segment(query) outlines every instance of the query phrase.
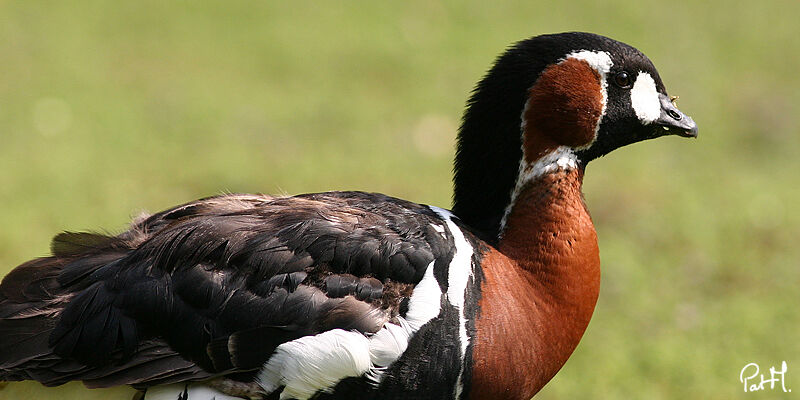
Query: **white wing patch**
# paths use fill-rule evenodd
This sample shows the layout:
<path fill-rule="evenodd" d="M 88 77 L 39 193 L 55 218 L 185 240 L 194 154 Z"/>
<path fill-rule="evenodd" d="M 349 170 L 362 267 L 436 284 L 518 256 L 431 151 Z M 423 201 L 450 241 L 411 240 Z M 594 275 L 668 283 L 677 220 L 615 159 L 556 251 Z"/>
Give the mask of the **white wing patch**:
<path fill-rule="evenodd" d="M 329 390 L 344 378 L 365 375 L 376 385 L 381 381 L 383 372 L 389 365 L 398 359 L 407 348 L 410 338 L 425 324 L 440 314 L 442 293 L 434 274 L 433 261 L 428 266 L 422 279 L 415 287 L 409 300 L 409 307 L 405 318 L 397 316 L 398 324 L 388 323 L 379 331 L 367 338 L 360 332 L 337 329 L 312 336 L 306 336 L 280 345 L 264 366 L 259 374 L 259 384 L 269 394 L 284 385 L 280 398 L 296 398 L 302 400 L 307 399 L 320 390 Z"/>
<path fill-rule="evenodd" d="M 413 333 L 420 329 L 419 328 L 432 319 L 439 315 L 441 307 L 441 300 L 442 292 L 439 285 L 434 276 L 434 262 L 432 261 L 428 266 L 420 283 L 415 286 L 409 301 L 409 307 L 405 317 Z"/>
<path fill-rule="evenodd" d="M 660 101 L 654 80 L 648 73 L 640 71 L 631 90 L 631 100 L 632 106 L 639 120 L 644 124 L 650 124 L 659 118 L 661 110 Z"/>
<path fill-rule="evenodd" d="M 280 395 L 280 399 L 308 399 L 318 391 L 331 388 L 344 377 L 359 376 L 368 371 L 370 367 L 369 339 L 359 332 L 335 329 L 312 336 L 306 336 L 280 345 L 258 375 L 259 383 L 268 394 L 282 386 L 286 386 Z"/>
<path fill-rule="evenodd" d="M 404 318 L 397 316 L 397 323 L 387 323 L 376 333 L 368 337 L 359 332 L 336 329 L 312 336 L 303 337 L 280 345 L 261 370 L 258 377 L 259 383 L 266 392 L 271 393 L 284 385 L 280 398 L 308 399 L 320 390 L 330 390 L 343 378 L 365 375 L 373 384 L 379 384 L 385 370 L 405 352 L 411 338 L 420 328 L 440 314 L 443 293 L 434 275 L 434 262 L 430 262 L 422 279 L 415 287 L 409 299 L 408 310 Z M 432 225 L 435 230 L 444 235 L 449 228 L 455 242 L 456 250 L 449 266 L 447 300 L 459 313 L 459 331 L 461 362 L 455 398 L 460 396 L 462 389 L 463 361 L 469 341 L 464 310 L 467 286 L 473 274 L 472 263 L 473 248 L 466 240 L 461 230 L 452 220 L 453 215 L 448 211 L 435 207 L 429 207 L 444 220 L 445 225 Z"/>

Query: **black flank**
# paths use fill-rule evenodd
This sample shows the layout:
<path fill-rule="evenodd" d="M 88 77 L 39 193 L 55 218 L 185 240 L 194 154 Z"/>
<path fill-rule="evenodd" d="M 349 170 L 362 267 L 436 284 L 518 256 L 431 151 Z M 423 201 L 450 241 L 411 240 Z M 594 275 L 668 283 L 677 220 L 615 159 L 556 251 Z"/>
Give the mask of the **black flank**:
<path fill-rule="evenodd" d="M 117 236 L 65 233 L 54 238 L 54 256 L 29 262 L 8 275 L 0 286 L 0 335 L 20 339 L 0 344 L 0 380 L 37 379 L 50 386 L 81 379 L 95 387 L 128 384 L 138 387 L 192 380 L 204 380 L 217 373 L 235 374 L 258 369 L 282 342 L 336 328 L 360 331 L 368 335 L 399 314 L 402 305 L 431 262 L 447 266 L 453 253 L 452 237 L 445 238 L 430 225 L 443 225 L 441 218 L 426 206 L 376 194 L 357 192 L 331 192 L 279 198 L 256 195 L 227 195 L 203 199 L 136 221 L 129 230 Z M 16 318 L 26 312 L 31 318 Z M 250 372 L 237 375 L 253 378 Z"/>

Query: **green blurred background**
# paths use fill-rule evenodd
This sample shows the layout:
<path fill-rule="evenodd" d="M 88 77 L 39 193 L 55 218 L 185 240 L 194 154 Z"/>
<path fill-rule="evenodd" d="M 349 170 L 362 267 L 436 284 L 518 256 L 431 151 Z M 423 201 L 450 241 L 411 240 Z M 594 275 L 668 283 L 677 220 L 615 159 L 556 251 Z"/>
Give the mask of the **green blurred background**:
<path fill-rule="evenodd" d="M 118 233 L 132 215 L 223 192 L 303 193 L 339 189 L 363 189 L 446 207 L 450 206 L 450 172 L 455 134 L 466 96 L 494 59 L 509 43 L 537 34 L 571 30 L 594 31 L 629 43 L 645 51 L 658 67 L 671 93 L 681 95 L 679 106 L 701 125 L 698 141 L 672 137 L 630 146 L 590 165 L 584 191 L 599 234 L 603 268 L 602 290 L 595 316 L 574 356 L 537 398 L 676 399 L 784 398 L 782 391 L 743 394 L 738 374 L 745 364 L 757 361 L 763 370 L 787 360 L 786 386 L 800 392 L 800 245 L 799 181 L 800 159 L 800 3 L 740 1 L 512 2 L 345 2 L 146 1 L 134 2 L 0 1 L 0 276 L 27 259 L 48 254 L 49 237 L 62 230 L 104 229 Z M 0 399 L 124 399 L 133 392 L 126 388 L 90 392 L 77 383 L 48 389 L 34 383 L 13 383 L 0 390 Z"/>

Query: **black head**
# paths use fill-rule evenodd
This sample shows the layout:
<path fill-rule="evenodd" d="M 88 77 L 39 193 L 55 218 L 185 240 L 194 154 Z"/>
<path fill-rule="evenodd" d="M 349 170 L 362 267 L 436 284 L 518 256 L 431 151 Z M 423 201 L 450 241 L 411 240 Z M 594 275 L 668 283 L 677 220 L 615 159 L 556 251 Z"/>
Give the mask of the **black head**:
<path fill-rule="evenodd" d="M 576 151 L 577 159 L 584 164 L 613 150 L 629 144 L 670 134 L 686 137 L 697 137 L 698 127 L 692 119 L 678 110 L 668 94 L 659 73 L 649 58 L 638 50 L 624 43 L 601 37 L 608 42 L 605 47 L 595 47 L 592 51 L 608 53 L 611 65 L 605 77 L 606 83 L 606 107 L 599 125 L 596 140 L 587 148 Z"/>
<path fill-rule="evenodd" d="M 572 32 L 538 36 L 516 43 L 497 59 L 494 66 L 478 84 L 468 102 L 459 134 L 454 171 L 454 213 L 489 239 L 496 238 L 501 228 L 500 224 L 525 165 L 557 149 L 566 153 L 582 166 L 594 159 L 624 145 L 668 134 L 693 137 L 697 135 L 697 125 L 674 106 L 656 69 L 650 60 L 635 48 L 612 39 L 589 33 Z"/>

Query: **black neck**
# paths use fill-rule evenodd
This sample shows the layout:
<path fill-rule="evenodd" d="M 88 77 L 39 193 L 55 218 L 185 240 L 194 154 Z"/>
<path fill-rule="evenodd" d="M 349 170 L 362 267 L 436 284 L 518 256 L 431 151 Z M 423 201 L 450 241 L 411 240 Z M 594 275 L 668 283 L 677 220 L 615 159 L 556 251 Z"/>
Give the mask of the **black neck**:
<path fill-rule="evenodd" d="M 459 133 L 454 168 L 454 199 L 453 212 L 485 240 L 491 243 L 496 243 L 500 228 L 500 222 L 511 197 L 511 193 L 515 185 L 522 155 L 521 144 L 521 114 L 528 95 L 527 90 L 533 83 L 544 66 L 531 65 L 531 57 L 519 53 L 524 51 L 519 44 L 498 58 L 495 65 L 479 83 L 468 102 Z"/>
<path fill-rule="evenodd" d="M 557 62 L 572 51 L 583 49 L 606 48 L 616 43 L 607 38 L 589 33 L 572 32 L 554 35 L 543 35 L 518 42 L 498 58 L 492 68 L 476 87 L 467 105 L 459 134 L 454 169 L 454 213 L 476 231 L 485 240 L 496 243 L 500 228 L 500 221 L 511 199 L 511 193 L 515 185 L 522 155 L 521 144 L 521 115 L 528 96 L 528 92 L 546 66 Z"/>

